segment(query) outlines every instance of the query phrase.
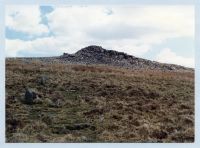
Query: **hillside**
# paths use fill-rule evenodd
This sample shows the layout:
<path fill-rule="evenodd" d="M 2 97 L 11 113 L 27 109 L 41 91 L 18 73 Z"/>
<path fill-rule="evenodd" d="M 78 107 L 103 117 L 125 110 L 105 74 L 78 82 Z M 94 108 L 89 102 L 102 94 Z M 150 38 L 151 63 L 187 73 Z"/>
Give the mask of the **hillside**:
<path fill-rule="evenodd" d="M 122 67 L 134 69 L 142 69 L 161 70 L 172 70 L 176 71 L 180 70 L 184 71 L 185 70 L 193 70 L 182 66 L 181 66 L 170 64 L 164 64 L 157 62 L 144 59 L 132 56 L 122 52 L 118 52 L 113 50 L 107 50 L 103 48 L 100 46 L 89 46 L 80 50 L 74 54 L 70 54 L 64 53 L 61 57 L 60 55 L 60 59 L 65 61 L 69 61 L 73 63 L 92 64 L 101 64 L 105 65 Z"/>
<path fill-rule="evenodd" d="M 99 56 L 99 60 L 94 56 L 97 51 L 97 49 L 89 51 L 85 48 L 72 55 L 66 54 L 60 57 L 44 58 L 32 58 L 6 59 L 6 141 L 9 142 L 194 142 L 194 74 L 193 70 L 184 70 L 184 67 L 173 65 L 174 67 L 170 69 L 169 65 L 162 64 L 140 59 L 121 53 L 117 53 L 116 58 L 108 64 L 106 64 L 108 60 L 107 53 L 111 52 L 113 57 L 113 51 L 109 51 L 102 49 L 102 56 Z M 127 69 L 125 65 L 128 63 L 128 58 L 130 62 L 127 67 L 136 66 Z M 131 64 L 134 58 L 139 64 Z M 119 57 L 123 58 L 118 62 L 116 62 Z M 76 60 L 80 63 L 75 65 Z M 122 62 L 126 64 L 121 66 Z M 157 65 L 156 69 L 152 68 Z M 145 68 L 141 68 L 142 64 Z"/>
<path fill-rule="evenodd" d="M 146 59 L 139 58 L 125 53 L 112 50 L 108 50 L 103 48 L 99 46 L 92 45 L 81 49 L 75 53 L 73 54 L 63 53 L 63 55 L 55 57 L 51 57 L 31 58 L 20 58 L 28 62 L 31 60 L 36 60 L 41 61 L 47 63 L 59 63 L 72 64 L 93 65 L 101 65 L 119 67 L 131 69 L 155 70 L 168 71 L 191 71 L 189 72 L 194 71 L 194 69 L 181 66 L 178 65 L 161 63 L 155 61 L 151 61 Z"/>

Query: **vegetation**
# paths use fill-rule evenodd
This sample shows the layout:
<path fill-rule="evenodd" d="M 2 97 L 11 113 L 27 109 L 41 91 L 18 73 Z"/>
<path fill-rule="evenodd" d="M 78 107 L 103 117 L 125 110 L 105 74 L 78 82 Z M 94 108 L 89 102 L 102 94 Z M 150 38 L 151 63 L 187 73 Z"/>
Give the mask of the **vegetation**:
<path fill-rule="evenodd" d="M 194 72 L 170 72 L 143 70 L 134 70 L 103 66 L 70 65 L 57 63 L 53 64 L 44 63 L 37 61 L 26 62 L 18 59 L 10 59 L 6 61 L 6 141 L 9 142 L 194 142 Z M 37 94 L 37 98 L 30 105 L 24 101 L 26 88 L 32 89 Z"/>

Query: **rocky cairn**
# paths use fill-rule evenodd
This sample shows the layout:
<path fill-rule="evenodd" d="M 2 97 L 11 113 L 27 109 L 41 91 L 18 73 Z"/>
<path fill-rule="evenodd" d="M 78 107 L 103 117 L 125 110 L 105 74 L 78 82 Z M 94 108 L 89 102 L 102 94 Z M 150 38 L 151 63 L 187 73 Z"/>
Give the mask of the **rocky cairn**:
<path fill-rule="evenodd" d="M 183 71 L 190 72 L 194 71 L 194 69 L 181 66 L 173 64 L 169 64 L 161 63 L 154 61 L 144 59 L 129 55 L 123 52 L 120 52 L 112 50 L 108 50 L 101 47 L 102 46 L 90 45 L 92 46 L 85 47 L 73 54 L 63 53 L 63 55 L 59 56 L 51 57 L 47 57 L 27 58 L 18 58 L 26 62 L 29 62 L 33 60 L 37 60 L 41 61 L 45 63 L 56 63 L 73 64 L 94 65 L 101 65 L 114 66 L 131 69 L 153 70 L 172 71 Z M 10 58 L 6 59 L 9 60 L 9 59 Z"/>
<path fill-rule="evenodd" d="M 97 46 L 91 45 L 93 46 L 90 46 L 83 48 L 74 54 L 72 54 L 64 53 L 62 56 L 58 57 L 58 59 L 67 63 L 82 64 L 100 64 L 104 65 L 115 66 L 133 69 L 144 69 L 173 71 L 181 71 L 179 70 L 187 71 L 191 71 L 192 69 L 177 65 L 171 64 L 165 64 L 136 57 L 122 52 L 118 52 L 113 50 L 107 50 L 101 47 L 102 46 Z"/>

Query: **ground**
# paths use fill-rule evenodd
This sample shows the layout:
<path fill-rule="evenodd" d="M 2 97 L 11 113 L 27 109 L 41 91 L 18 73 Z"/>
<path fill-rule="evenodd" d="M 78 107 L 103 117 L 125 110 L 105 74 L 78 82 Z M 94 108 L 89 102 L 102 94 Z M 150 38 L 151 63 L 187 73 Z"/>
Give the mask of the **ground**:
<path fill-rule="evenodd" d="M 6 142 L 194 142 L 194 72 L 170 72 L 143 70 L 134 70 L 98 65 L 89 66 L 85 65 L 76 65 L 53 63 L 50 64 L 37 61 L 26 61 L 15 59 L 6 60 Z M 28 104 L 24 101 L 25 91 L 26 87 L 36 92 L 37 96 L 33 103 Z M 41 77 L 45 79 L 41 83 Z"/>

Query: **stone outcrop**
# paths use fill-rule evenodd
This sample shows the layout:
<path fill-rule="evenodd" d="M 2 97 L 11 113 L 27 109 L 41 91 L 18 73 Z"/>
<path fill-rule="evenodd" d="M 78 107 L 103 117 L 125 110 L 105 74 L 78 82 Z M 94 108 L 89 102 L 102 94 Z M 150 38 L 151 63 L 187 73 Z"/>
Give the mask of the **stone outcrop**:
<path fill-rule="evenodd" d="M 118 52 L 113 50 L 107 50 L 103 48 L 100 46 L 89 46 L 80 50 L 74 54 L 67 54 L 65 53 L 61 56 L 57 58 L 62 61 L 67 63 L 82 64 L 100 64 L 112 66 L 116 66 L 133 69 L 143 69 L 160 70 L 173 71 L 186 70 L 192 70 L 192 69 L 181 66 L 176 65 L 172 64 L 165 64 L 136 57 L 122 52 Z"/>
<path fill-rule="evenodd" d="M 36 60 L 41 61 L 45 63 L 57 63 L 74 64 L 95 65 L 99 65 L 97 64 L 103 65 L 114 66 L 126 68 L 131 69 L 142 69 L 168 71 L 194 71 L 194 69 L 181 66 L 173 64 L 167 64 L 140 58 L 121 52 L 110 50 L 105 49 L 100 46 L 97 46 L 93 45 L 91 46 L 85 47 L 73 54 L 63 53 L 63 55 L 59 56 L 51 57 L 23 58 L 18 58 L 26 62 L 31 62 L 29 61 Z M 9 59 L 10 58 L 6 59 L 9 60 Z"/>

